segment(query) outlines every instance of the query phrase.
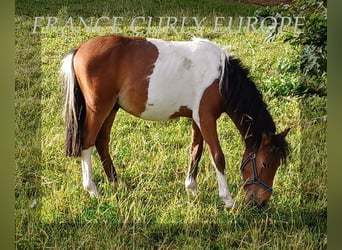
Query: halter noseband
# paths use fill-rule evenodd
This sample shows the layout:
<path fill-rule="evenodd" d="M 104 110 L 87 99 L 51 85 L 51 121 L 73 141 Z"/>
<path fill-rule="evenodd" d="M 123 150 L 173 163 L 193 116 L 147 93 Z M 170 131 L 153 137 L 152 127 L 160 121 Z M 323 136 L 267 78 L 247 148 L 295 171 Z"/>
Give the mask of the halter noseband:
<path fill-rule="evenodd" d="M 269 186 L 260 179 L 257 172 L 255 157 L 256 157 L 256 153 L 252 152 L 251 152 L 247 158 L 243 161 L 241 165 L 240 170 L 243 171 L 247 164 L 251 161 L 253 173 L 253 179 L 250 179 L 245 182 L 243 186 L 244 187 L 248 185 L 254 184 L 258 184 L 264 188 L 267 191 L 271 193 L 273 192 L 272 187 Z"/>

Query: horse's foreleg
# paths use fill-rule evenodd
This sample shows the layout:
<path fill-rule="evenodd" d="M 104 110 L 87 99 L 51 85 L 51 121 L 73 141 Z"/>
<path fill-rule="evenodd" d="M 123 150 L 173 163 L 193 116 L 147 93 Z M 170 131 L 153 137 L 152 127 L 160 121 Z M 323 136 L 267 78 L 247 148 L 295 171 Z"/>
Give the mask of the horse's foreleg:
<path fill-rule="evenodd" d="M 219 141 L 217 133 L 216 124 L 216 119 L 209 116 L 204 119 L 201 118 L 201 129 L 204 139 L 208 145 L 210 151 L 212 163 L 215 169 L 218 183 L 219 191 L 219 196 L 225 204 L 225 206 L 230 208 L 234 207 L 234 200 L 233 200 L 227 185 L 227 179 L 225 175 L 225 159 Z"/>
<path fill-rule="evenodd" d="M 192 138 L 190 152 L 190 163 L 187 178 L 186 176 L 185 185 L 186 189 L 190 191 L 193 195 L 197 195 L 197 184 L 196 179 L 198 172 L 198 165 L 202 154 L 203 148 L 203 137 L 200 131 L 200 130 L 194 121 L 192 123 Z"/>
<path fill-rule="evenodd" d="M 107 177 L 108 181 L 112 182 L 113 181 L 117 181 L 117 174 L 113 163 L 109 153 L 109 148 L 110 134 L 111 128 L 115 118 L 115 116 L 118 110 L 118 108 L 114 108 L 106 119 L 101 128 L 98 135 L 97 136 L 95 144 L 103 166 Z"/>

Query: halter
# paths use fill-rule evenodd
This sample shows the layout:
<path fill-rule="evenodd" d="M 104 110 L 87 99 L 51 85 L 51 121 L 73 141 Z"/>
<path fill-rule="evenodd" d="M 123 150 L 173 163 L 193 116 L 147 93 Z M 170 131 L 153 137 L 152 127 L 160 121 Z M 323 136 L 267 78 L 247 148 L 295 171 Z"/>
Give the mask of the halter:
<path fill-rule="evenodd" d="M 257 172 L 255 157 L 256 157 L 256 153 L 252 152 L 251 152 L 247 158 L 243 161 L 241 165 L 240 170 L 243 171 L 247 164 L 251 161 L 252 165 L 253 175 L 253 179 L 250 179 L 245 182 L 243 186 L 244 187 L 248 185 L 254 184 L 258 184 L 264 188 L 267 191 L 271 193 L 272 193 L 272 187 L 269 186 L 260 179 Z"/>

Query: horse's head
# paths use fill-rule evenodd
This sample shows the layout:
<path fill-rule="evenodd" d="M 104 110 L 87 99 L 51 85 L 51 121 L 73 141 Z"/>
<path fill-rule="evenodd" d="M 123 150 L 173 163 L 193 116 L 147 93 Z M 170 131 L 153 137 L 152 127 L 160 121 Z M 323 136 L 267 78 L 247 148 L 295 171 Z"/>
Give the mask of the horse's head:
<path fill-rule="evenodd" d="M 277 170 L 281 162 L 285 160 L 288 150 L 288 145 L 285 139 L 289 129 L 286 129 L 285 131 L 279 134 L 272 134 L 262 133 L 261 138 L 261 142 L 258 150 L 255 152 L 248 149 L 244 152 L 241 168 L 242 176 L 246 193 L 245 202 L 262 208 L 267 203 L 270 198 L 272 193 L 273 181 Z"/>

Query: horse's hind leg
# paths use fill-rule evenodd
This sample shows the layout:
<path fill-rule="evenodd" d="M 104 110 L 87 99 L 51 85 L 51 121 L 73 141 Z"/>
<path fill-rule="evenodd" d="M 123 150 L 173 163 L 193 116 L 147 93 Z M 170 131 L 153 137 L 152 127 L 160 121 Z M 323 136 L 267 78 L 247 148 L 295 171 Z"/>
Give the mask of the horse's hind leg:
<path fill-rule="evenodd" d="M 92 166 L 91 159 L 92 147 L 89 148 L 84 150 L 83 149 L 81 153 L 82 163 L 82 169 L 83 185 L 84 189 L 88 191 L 91 197 L 98 197 L 98 193 L 95 182 L 94 181 L 92 175 Z"/>
<path fill-rule="evenodd" d="M 82 130 L 82 152 L 81 152 L 83 184 L 84 189 L 88 191 L 91 196 L 98 197 L 98 193 L 96 185 L 93 179 L 92 172 L 91 154 L 97 137 L 102 126 L 110 113 L 113 106 L 111 103 L 108 103 L 104 105 L 92 105 L 91 107 L 87 105 L 84 126 Z"/>
<path fill-rule="evenodd" d="M 111 112 L 104 122 L 97 136 L 95 144 L 103 166 L 107 177 L 108 181 L 112 182 L 113 181 L 117 181 L 117 174 L 111 158 L 109 152 L 110 131 L 115 118 L 116 114 L 118 110 L 118 106 L 116 106 Z"/>
<path fill-rule="evenodd" d="M 198 172 L 198 166 L 203 150 L 203 137 L 195 121 L 193 121 L 192 124 L 192 137 L 190 153 L 190 163 L 187 178 L 186 176 L 185 185 L 186 189 L 190 191 L 193 195 L 197 195 L 197 186 L 196 179 Z"/>

